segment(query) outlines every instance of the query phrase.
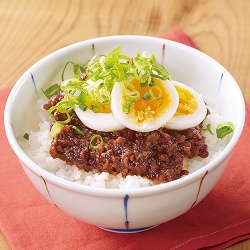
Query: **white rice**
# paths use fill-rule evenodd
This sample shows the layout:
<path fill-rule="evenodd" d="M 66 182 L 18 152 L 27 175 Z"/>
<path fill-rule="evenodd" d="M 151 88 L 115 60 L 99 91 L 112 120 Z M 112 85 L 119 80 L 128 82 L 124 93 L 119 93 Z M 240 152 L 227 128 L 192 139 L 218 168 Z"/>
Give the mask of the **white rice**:
<path fill-rule="evenodd" d="M 140 188 L 154 185 L 152 181 L 139 176 L 128 176 L 124 178 L 119 174 L 116 176 L 105 172 L 99 173 L 93 171 L 91 172 L 86 172 L 82 169 L 80 170 L 75 166 L 68 165 L 63 161 L 59 159 L 53 159 L 49 153 L 50 143 L 52 139 L 50 133 L 50 123 L 51 119 L 46 111 L 42 107 L 46 101 L 40 99 L 38 102 L 40 109 L 37 119 L 37 124 L 39 124 L 39 129 L 32 130 L 29 134 L 29 140 L 26 146 L 29 157 L 41 167 L 51 173 L 63 179 L 83 185 L 99 188 L 127 189 L 132 188 Z M 225 147 L 228 143 L 231 137 L 231 134 L 222 139 L 217 139 L 216 134 L 212 135 L 209 132 L 205 131 L 203 133 L 206 138 L 206 143 L 208 146 L 209 156 L 206 158 L 197 157 L 192 159 L 184 159 L 184 169 L 187 169 L 191 173 L 201 168 L 218 155 Z M 210 123 L 211 125 L 211 130 L 215 133 L 217 125 L 225 121 L 223 118 L 215 109 L 209 107 L 210 113 L 206 118 L 204 122 L 204 128 Z"/>

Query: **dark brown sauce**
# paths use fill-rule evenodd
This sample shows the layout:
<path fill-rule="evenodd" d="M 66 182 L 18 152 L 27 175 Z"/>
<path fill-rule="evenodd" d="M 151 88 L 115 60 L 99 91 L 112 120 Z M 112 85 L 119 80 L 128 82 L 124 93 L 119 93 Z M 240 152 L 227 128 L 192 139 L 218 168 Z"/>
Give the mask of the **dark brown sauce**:
<path fill-rule="evenodd" d="M 174 130 L 168 130 L 164 128 L 149 132 L 138 132 L 126 128 L 120 131 L 106 132 L 97 131 L 84 126 L 73 110 L 71 113 L 71 122 L 63 127 L 61 131 L 53 138 L 50 149 L 50 153 L 53 158 L 58 158 L 70 165 L 75 165 L 79 168 L 88 171 L 96 170 L 100 172 L 104 171 L 114 175 L 121 173 L 123 177 L 130 175 L 139 175 L 151 179 L 155 184 L 172 181 L 177 179 L 184 175 L 188 174 L 187 170 L 183 169 L 183 163 L 184 157 L 192 158 L 195 157 L 200 157 L 204 158 L 208 156 L 208 152 L 204 137 L 201 132 L 201 126 L 196 127 L 180 131 Z M 90 144 L 91 138 L 96 135 L 100 135 L 103 141 L 102 145 L 94 149 Z M 52 98 L 44 107 L 46 109 L 56 104 L 62 97 L 63 93 L 59 93 L 58 96 Z M 65 119 L 64 114 L 55 111 L 54 116 L 56 120 L 61 120 Z M 75 126 L 82 131 L 84 135 L 81 135 L 72 127 Z M 100 143 L 97 137 L 96 145 Z"/>

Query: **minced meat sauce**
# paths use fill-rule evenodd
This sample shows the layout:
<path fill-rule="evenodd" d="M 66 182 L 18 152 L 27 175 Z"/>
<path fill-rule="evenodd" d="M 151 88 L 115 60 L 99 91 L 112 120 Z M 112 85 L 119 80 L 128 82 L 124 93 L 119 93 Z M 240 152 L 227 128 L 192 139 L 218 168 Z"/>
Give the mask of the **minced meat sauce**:
<path fill-rule="evenodd" d="M 205 138 L 201 133 L 201 125 L 196 127 L 180 131 L 163 128 L 149 132 L 139 132 L 131 130 L 127 128 L 119 131 L 109 132 L 103 132 L 94 130 L 87 127 L 79 120 L 75 112 L 71 110 L 71 121 L 66 125 L 64 125 L 51 142 L 50 153 L 53 158 L 59 158 L 70 165 L 76 165 L 77 167 L 86 171 L 98 170 L 100 172 L 104 171 L 114 175 L 121 173 L 123 177 L 130 175 L 139 175 L 151 179 L 155 184 L 164 182 L 168 182 L 179 178 L 183 175 L 188 174 L 188 171 L 183 169 L 183 163 L 184 157 L 191 158 L 198 156 L 204 158 L 208 156 L 207 146 L 205 142 Z M 61 100 L 64 95 L 61 91 L 59 94 L 53 97 L 43 106 L 47 110 Z M 94 135 L 100 135 L 103 141 L 100 147 L 93 147 L 90 142 Z M 55 111 L 53 114 L 56 120 L 65 120 L 65 115 Z M 74 126 L 81 130 L 84 135 L 80 135 L 74 128 Z M 100 144 L 98 137 L 95 143 Z"/>

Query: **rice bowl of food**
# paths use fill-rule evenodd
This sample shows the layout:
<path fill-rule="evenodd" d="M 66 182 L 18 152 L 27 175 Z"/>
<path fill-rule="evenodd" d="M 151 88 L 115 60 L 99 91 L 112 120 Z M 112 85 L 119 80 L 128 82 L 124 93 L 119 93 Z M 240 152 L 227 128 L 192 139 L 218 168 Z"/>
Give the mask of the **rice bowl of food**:
<path fill-rule="evenodd" d="M 7 137 L 23 168 L 30 180 L 43 196 L 62 211 L 79 220 L 115 232 L 140 232 L 180 216 L 196 205 L 210 192 L 225 170 L 231 154 L 240 137 L 244 125 L 245 113 L 244 99 L 236 82 L 227 70 L 217 62 L 200 51 L 178 43 L 159 38 L 140 36 L 113 36 L 93 39 L 67 46 L 41 59 L 23 74 L 13 88 L 6 104 L 4 120 Z"/>

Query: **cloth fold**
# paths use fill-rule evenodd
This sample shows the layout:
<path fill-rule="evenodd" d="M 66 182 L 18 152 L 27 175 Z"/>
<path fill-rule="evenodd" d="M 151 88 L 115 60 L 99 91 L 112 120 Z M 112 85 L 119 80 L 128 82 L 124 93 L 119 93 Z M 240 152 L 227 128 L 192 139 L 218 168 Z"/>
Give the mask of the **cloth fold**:
<path fill-rule="evenodd" d="M 0 198 L 0 230 L 6 239 L 11 249 L 15 250 L 38 249 L 107 249 L 198 249 L 202 248 L 215 249 L 222 249 L 239 241 L 250 238 L 250 183 L 248 179 L 250 175 L 249 158 L 246 154 L 246 149 L 250 148 L 250 106 L 246 105 L 246 122 L 242 136 L 233 153 L 228 166 L 222 177 L 214 188 L 203 201 L 183 215 L 146 232 L 134 234 L 117 234 L 105 231 L 96 227 L 76 220 L 63 213 L 45 200 L 29 181 L 8 142 L 5 133 L 3 123 L 3 115 L 5 103 L 11 87 L 0 89 Z M 197 46 L 179 28 L 158 36 L 184 43 L 193 47 Z"/>

